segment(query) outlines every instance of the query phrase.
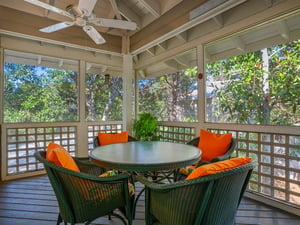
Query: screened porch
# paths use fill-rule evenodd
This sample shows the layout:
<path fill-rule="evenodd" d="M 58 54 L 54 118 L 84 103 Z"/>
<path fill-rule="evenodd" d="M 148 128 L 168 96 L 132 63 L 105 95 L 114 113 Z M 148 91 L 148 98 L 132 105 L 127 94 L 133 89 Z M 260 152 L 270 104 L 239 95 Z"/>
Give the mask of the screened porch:
<path fill-rule="evenodd" d="M 133 125 L 139 114 L 148 111 L 159 120 L 159 141 L 185 143 L 198 136 L 201 128 L 217 133 L 231 133 L 238 143 L 232 157 L 250 156 L 259 164 L 253 173 L 239 215 L 250 205 L 255 205 L 256 209 L 240 220 L 240 224 L 272 224 L 263 215 L 255 216 L 266 208 L 270 219 L 280 209 L 280 217 L 287 211 L 293 224 L 300 215 L 300 89 L 299 70 L 300 4 L 298 0 L 246 1 L 198 1 L 160 1 L 159 11 L 152 4 L 147 4 L 148 13 L 139 8 L 140 13 L 129 13 L 128 6 L 122 1 L 103 1 L 104 5 L 115 2 L 122 17 L 130 21 L 139 21 L 139 30 L 125 33 L 115 29 L 100 29 L 107 41 L 104 45 L 96 45 L 76 27 L 47 36 L 38 32 L 37 28 L 62 19 L 33 7 L 28 2 L 5 0 L 0 2 L 0 19 L 1 111 L 1 175 L 2 211 L 0 219 L 6 217 L 6 186 L 27 182 L 47 183 L 44 168 L 33 156 L 34 151 L 45 150 L 49 142 L 61 144 L 74 156 L 87 156 L 89 151 L 93 149 L 93 139 L 99 132 L 118 133 L 126 130 L 134 137 Z M 72 1 L 56 1 L 44 1 L 61 8 Z M 102 8 L 99 0 L 96 6 L 97 13 Z M 142 219 L 136 224 L 143 224 Z"/>

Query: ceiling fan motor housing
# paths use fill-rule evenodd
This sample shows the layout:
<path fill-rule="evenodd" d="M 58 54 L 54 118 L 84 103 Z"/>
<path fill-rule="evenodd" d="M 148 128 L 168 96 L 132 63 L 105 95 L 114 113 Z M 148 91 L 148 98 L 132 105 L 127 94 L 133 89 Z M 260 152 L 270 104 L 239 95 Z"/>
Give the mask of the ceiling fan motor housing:
<path fill-rule="evenodd" d="M 78 7 L 76 4 L 70 4 L 72 5 L 68 5 L 66 8 L 67 13 L 68 12 L 75 17 L 80 17 L 84 14 L 83 13 Z"/>

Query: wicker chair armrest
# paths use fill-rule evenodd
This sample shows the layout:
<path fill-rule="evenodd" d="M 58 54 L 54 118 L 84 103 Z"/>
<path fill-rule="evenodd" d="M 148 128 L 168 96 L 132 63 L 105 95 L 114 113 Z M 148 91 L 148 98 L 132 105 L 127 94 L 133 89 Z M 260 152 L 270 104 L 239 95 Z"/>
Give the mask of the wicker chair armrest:
<path fill-rule="evenodd" d="M 145 185 L 145 187 L 158 192 L 164 192 L 169 191 L 173 189 L 176 189 L 188 186 L 195 184 L 204 183 L 209 181 L 213 179 L 213 175 L 194 179 L 187 180 L 183 180 L 172 183 L 155 183 L 157 182 L 150 181 L 146 178 L 142 176 L 138 175 L 137 178 L 137 180 Z"/>
<path fill-rule="evenodd" d="M 253 160 L 253 162 L 228 170 L 200 177 L 193 179 L 186 180 L 182 180 L 172 183 L 157 183 L 150 181 L 146 178 L 140 175 L 137 176 L 138 181 L 139 181 L 144 184 L 147 188 L 158 190 L 164 190 L 173 189 L 186 186 L 208 182 L 212 180 L 218 179 L 225 176 L 229 174 L 233 174 L 237 173 L 242 170 L 252 169 L 257 166 L 257 162 Z"/>

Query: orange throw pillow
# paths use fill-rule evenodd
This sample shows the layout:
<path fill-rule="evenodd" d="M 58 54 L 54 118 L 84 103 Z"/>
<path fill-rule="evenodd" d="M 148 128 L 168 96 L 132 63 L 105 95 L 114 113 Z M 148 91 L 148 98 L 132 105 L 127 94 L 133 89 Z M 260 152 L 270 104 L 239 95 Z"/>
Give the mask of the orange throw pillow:
<path fill-rule="evenodd" d="M 98 135 L 98 140 L 101 146 L 104 145 L 116 143 L 128 142 L 128 131 L 124 131 L 124 132 L 112 134 L 110 133 L 103 133 L 99 132 Z"/>
<path fill-rule="evenodd" d="M 232 135 L 231 133 L 223 134 L 217 134 L 201 129 L 200 132 L 200 140 L 198 146 L 202 151 L 202 154 L 201 161 L 209 161 L 214 158 L 225 154 L 228 150 L 230 146 L 232 139 Z"/>
<path fill-rule="evenodd" d="M 56 164 L 65 168 L 79 172 L 80 172 L 79 168 L 78 167 L 70 154 L 61 146 L 52 142 L 48 145 L 46 156 L 46 159 Z"/>
<path fill-rule="evenodd" d="M 186 179 L 187 180 L 192 179 L 203 176 L 220 172 L 234 168 L 251 162 L 252 160 L 253 159 L 249 157 L 245 157 L 243 158 L 234 158 L 214 163 L 206 164 L 195 169 Z"/>

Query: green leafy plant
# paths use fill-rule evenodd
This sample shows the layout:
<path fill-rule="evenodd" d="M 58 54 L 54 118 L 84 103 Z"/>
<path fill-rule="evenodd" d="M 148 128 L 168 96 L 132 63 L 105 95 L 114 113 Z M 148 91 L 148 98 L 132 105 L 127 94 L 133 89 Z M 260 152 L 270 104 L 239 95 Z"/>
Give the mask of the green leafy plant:
<path fill-rule="evenodd" d="M 159 140 L 158 131 L 158 122 L 156 117 L 155 117 L 149 113 L 141 113 L 139 114 L 138 115 L 138 119 L 134 122 L 133 129 L 135 136 L 138 140 L 145 141 L 154 141 Z"/>

